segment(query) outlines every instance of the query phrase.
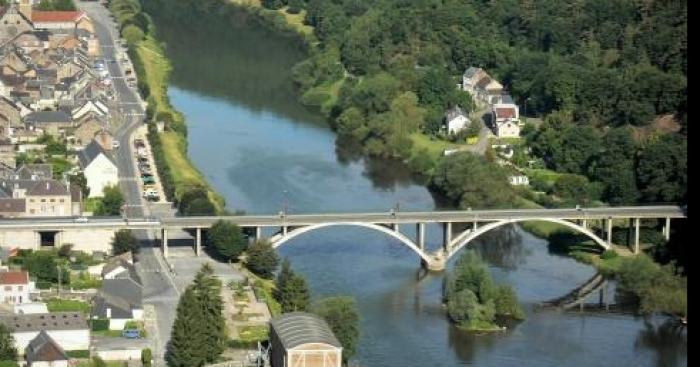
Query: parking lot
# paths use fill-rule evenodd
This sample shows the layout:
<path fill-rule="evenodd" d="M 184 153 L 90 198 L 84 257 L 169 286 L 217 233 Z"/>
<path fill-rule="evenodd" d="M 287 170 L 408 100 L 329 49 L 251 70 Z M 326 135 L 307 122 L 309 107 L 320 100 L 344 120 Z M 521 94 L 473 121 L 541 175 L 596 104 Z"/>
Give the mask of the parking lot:
<path fill-rule="evenodd" d="M 131 142 L 132 147 L 135 171 L 135 176 L 138 182 L 140 191 L 142 197 L 149 202 L 156 203 L 168 203 L 166 199 L 153 157 L 153 153 L 147 138 L 146 137 L 147 130 L 146 126 L 142 126 L 133 134 Z"/>

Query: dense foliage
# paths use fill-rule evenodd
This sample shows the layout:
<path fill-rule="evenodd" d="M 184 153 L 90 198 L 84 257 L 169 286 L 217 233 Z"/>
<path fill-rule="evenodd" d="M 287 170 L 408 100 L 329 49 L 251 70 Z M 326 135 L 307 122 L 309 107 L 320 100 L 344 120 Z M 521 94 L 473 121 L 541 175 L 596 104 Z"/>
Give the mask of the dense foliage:
<path fill-rule="evenodd" d="M 496 329 L 496 315 L 516 319 L 524 319 L 524 314 L 519 305 L 514 290 L 508 285 L 499 285 L 495 284 L 484 261 L 475 252 L 469 251 L 459 258 L 454 268 L 445 279 L 444 296 L 447 303 L 448 315 L 454 322 L 467 329 L 482 330 Z"/>
<path fill-rule="evenodd" d="M 266 279 L 272 279 L 279 265 L 279 257 L 269 241 L 263 240 L 258 240 L 246 250 L 247 255 L 246 260 L 246 267 L 255 274 Z"/>
<path fill-rule="evenodd" d="M 139 245 L 138 240 L 134 234 L 129 230 L 123 229 L 116 232 L 112 241 L 112 250 L 114 255 L 119 255 L 128 252 L 136 253 L 139 249 Z"/>
<path fill-rule="evenodd" d="M 0 324 L 0 361 L 16 361 L 18 354 L 17 350 L 15 346 L 15 341 L 11 331 L 5 324 Z"/>
<path fill-rule="evenodd" d="M 222 221 L 220 220 L 213 225 L 206 233 L 206 245 L 212 250 L 221 258 L 225 260 L 236 260 L 241 253 L 246 249 L 247 241 L 240 227 L 230 222 Z"/>
<path fill-rule="evenodd" d="M 642 255 L 624 259 L 617 270 L 616 275 L 621 290 L 631 295 L 634 301 L 638 303 L 640 312 L 647 314 L 659 312 L 668 313 L 680 316 L 687 316 L 688 299 L 687 290 L 687 278 L 678 275 L 675 266 L 671 264 L 659 266 L 649 256 Z"/>
<path fill-rule="evenodd" d="M 223 302 L 220 295 L 221 283 L 213 274 L 213 270 L 210 266 L 205 264 L 195 277 L 194 281 L 181 296 L 177 309 L 177 313 L 166 355 L 166 360 L 169 367 L 194 367 L 214 363 L 223 351 L 226 339 L 225 326 L 223 315 Z"/>
<path fill-rule="evenodd" d="M 46 11 L 69 11 L 76 10 L 75 4 L 73 0 L 41 0 L 36 7 L 37 10 Z"/>
<path fill-rule="evenodd" d="M 315 314 L 324 318 L 343 347 L 343 360 L 345 364 L 346 362 L 355 355 L 359 336 L 359 314 L 355 300 L 351 297 L 328 297 L 320 300 L 314 303 L 311 311 Z"/>
<path fill-rule="evenodd" d="M 302 311 L 307 311 L 310 303 L 310 290 L 304 277 L 298 274 L 291 269 L 291 265 L 286 258 L 282 263 L 282 267 L 276 280 L 276 288 L 275 297 L 281 306 L 283 313 Z"/>
<path fill-rule="evenodd" d="M 125 202 L 123 195 L 120 190 L 118 186 L 108 186 L 103 189 L 103 196 L 101 202 L 94 214 L 97 215 L 111 216 L 120 215 L 122 212 L 122 207 Z"/>

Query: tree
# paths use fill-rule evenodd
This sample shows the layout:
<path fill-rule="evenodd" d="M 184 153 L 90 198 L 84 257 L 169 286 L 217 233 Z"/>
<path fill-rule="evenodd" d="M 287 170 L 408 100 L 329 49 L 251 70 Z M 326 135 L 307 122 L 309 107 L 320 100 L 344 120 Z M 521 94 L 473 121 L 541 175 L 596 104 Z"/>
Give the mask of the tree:
<path fill-rule="evenodd" d="M 680 136 L 666 135 L 646 146 L 641 152 L 637 167 L 637 177 L 643 200 L 649 202 L 673 202 L 686 201 L 688 180 L 687 171 L 687 139 Z"/>
<path fill-rule="evenodd" d="M 205 334 L 204 325 L 199 314 L 199 306 L 193 287 L 188 287 L 182 295 L 179 301 L 169 343 L 167 349 L 166 356 L 166 360 L 169 367 L 196 367 L 203 366 L 206 362 L 203 353 L 203 339 Z"/>
<path fill-rule="evenodd" d="M 140 28 L 132 24 L 130 24 L 122 29 L 121 33 L 124 38 L 129 45 L 135 45 L 139 43 L 145 37 L 144 32 Z"/>
<path fill-rule="evenodd" d="M 11 331 L 5 324 L 0 323 L 0 361 L 16 361 L 18 357 L 18 353 L 15 345 L 15 341 Z"/>
<path fill-rule="evenodd" d="M 87 180 L 83 172 L 79 172 L 79 173 L 69 176 L 69 180 L 71 188 L 76 188 L 80 190 L 81 194 L 81 198 L 85 199 L 89 196 L 90 190 L 89 186 L 87 184 Z"/>
<path fill-rule="evenodd" d="M 178 304 L 176 317 L 172 330 L 170 342 L 166 354 L 166 360 L 169 367 L 198 367 L 214 362 L 223 351 L 226 338 L 225 331 L 225 323 L 222 312 L 223 308 L 223 302 L 220 295 L 221 283 L 213 274 L 212 268 L 208 265 L 204 265 L 197 274 L 195 278 L 182 295 Z"/>
<path fill-rule="evenodd" d="M 102 199 L 102 205 L 98 209 L 95 214 L 98 215 L 120 215 L 122 207 L 125 201 L 121 192 L 117 186 L 108 186 L 103 189 L 104 195 Z"/>
<path fill-rule="evenodd" d="M 267 279 L 272 279 L 279 264 L 279 257 L 269 241 L 261 240 L 257 240 L 253 245 L 248 248 L 247 253 L 246 265 L 252 272 L 261 277 Z"/>
<path fill-rule="evenodd" d="M 305 279 L 300 275 L 296 274 L 291 268 L 289 261 L 285 259 L 282 265 L 282 269 L 278 275 L 276 283 L 276 291 L 275 295 L 278 302 L 280 303 L 283 313 L 301 311 L 305 311 L 308 309 L 310 300 L 310 291 Z"/>
<path fill-rule="evenodd" d="M 181 213 L 186 216 L 207 215 L 216 215 L 216 209 L 213 203 L 209 199 L 208 189 L 205 187 L 200 185 L 190 188 L 183 192 L 178 201 L 178 206 Z"/>
<path fill-rule="evenodd" d="M 35 251 L 27 256 L 24 263 L 24 267 L 32 277 L 36 278 L 40 282 L 44 282 L 57 283 L 59 279 L 59 272 L 58 267 L 60 266 L 54 252 L 46 251 Z M 61 273 L 61 280 L 64 285 L 70 283 L 69 271 L 63 270 Z"/>
<path fill-rule="evenodd" d="M 141 362 L 144 367 L 149 367 L 152 365 L 153 355 L 152 357 L 152 352 L 150 348 L 144 348 L 141 353 Z"/>
<path fill-rule="evenodd" d="M 219 220 L 207 231 L 206 240 L 207 238 L 206 244 L 222 258 L 229 261 L 235 259 L 246 249 L 247 243 L 246 239 L 240 227 L 230 222 Z"/>
<path fill-rule="evenodd" d="M 134 235 L 131 231 L 126 229 L 123 229 L 116 232 L 112 241 L 112 251 L 114 255 L 119 255 L 128 252 L 136 253 L 139 249 L 138 239 Z"/>
<path fill-rule="evenodd" d="M 321 300 L 315 303 L 312 308 L 312 312 L 321 317 L 328 323 L 331 329 L 343 347 L 343 360 L 345 364 L 356 352 L 357 343 L 359 339 L 359 315 L 355 300 L 351 297 L 329 297 Z"/>
<path fill-rule="evenodd" d="M 443 158 L 435 170 L 435 175 L 432 179 L 431 186 L 444 195 L 448 199 L 462 208 L 497 208 L 512 205 L 515 197 L 513 190 L 509 183 L 503 170 L 498 166 L 487 161 L 483 158 L 470 153 L 459 153 Z"/>

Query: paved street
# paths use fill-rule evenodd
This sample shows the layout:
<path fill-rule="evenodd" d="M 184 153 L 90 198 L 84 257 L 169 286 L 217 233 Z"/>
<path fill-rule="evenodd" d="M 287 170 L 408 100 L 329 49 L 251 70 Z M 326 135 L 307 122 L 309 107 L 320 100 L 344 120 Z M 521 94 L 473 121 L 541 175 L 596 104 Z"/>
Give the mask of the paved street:
<path fill-rule="evenodd" d="M 143 217 L 151 214 L 145 212 L 138 184 L 134 176 L 135 168 L 133 160 L 134 153 L 131 141 L 131 135 L 141 124 L 145 115 L 141 100 L 136 91 L 128 86 L 115 48 L 121 47 L 116 41 L 118 32 L 108 10 L 96 2 L 79 2 L 79 8 L 87 12 L 94 22 L 98 38 L 112 78 L 117 97 L 121 105 L 120 114 L 126 118 L 115 133 L 115 138 L 121 143 L 116 155 L 120 178 L 120 186 L 125 196 L 127 217 Z M 173 322 L 179 294 L 157 249 L 152 248 L 154 235 L 151 231 L 142 230 L 135 233 L 142 242 L 143 249 L 137 258 L 136 266 L 143 282 L 144 304 L 152 306 L 155 320 L 148 323 L 149 338 L 157 365 L 164 365 L 163 357 Z"/>

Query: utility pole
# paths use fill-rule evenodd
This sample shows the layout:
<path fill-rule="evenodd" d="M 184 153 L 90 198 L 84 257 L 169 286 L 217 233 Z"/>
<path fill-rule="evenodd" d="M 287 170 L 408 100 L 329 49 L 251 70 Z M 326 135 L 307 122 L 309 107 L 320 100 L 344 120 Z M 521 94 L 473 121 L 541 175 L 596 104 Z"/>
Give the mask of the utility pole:
<path fill-rule="evenodd" d="M 62 278 L 61 266 L 59 265 L 57 265 L 58 277 L 58 288 L 57 292 L 60 297 L 61 282 Z"/>

